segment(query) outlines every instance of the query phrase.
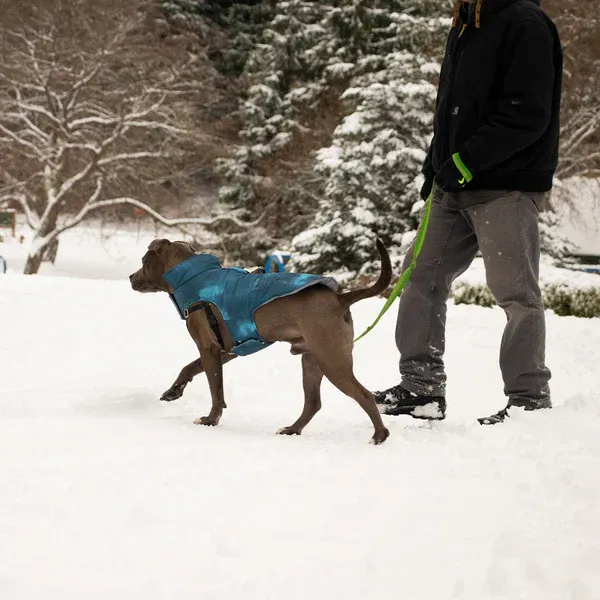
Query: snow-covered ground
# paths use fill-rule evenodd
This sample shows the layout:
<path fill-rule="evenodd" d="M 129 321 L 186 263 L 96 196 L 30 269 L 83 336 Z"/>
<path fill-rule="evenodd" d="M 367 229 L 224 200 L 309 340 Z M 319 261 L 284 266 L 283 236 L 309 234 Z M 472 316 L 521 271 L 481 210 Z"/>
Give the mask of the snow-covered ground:
<path fill-rule="evenodd" d="M 132 293 L 124 277 L 138 266 L 147 238 L 123 234 L 100 244 L 88 230 L 66 235 L 55 268 L 45 264 L 42 277 L 0 276 L 0 599 L 127 600 L 145 599 L 259 600 L 401 599 L 410 600 L 597 600 L 600 596 L 600 393 L 597 375 L 600 362 L 600 321 L 548 316 L 548 362 L 553 371 L 554 411 L 520 415 L 499 427 L 481 428 L 474 420 L 504 406 L 496 356 L 505 316 L 497 309 L 449 306 L 448 351 L 448 420 L 431 426 L 405 418 L 385 418 L 392 437 L 380 448 L 367 444 L 372 428 L 360 409 L 326 382 L 323 387 L 324 408 L 299 439 L 274 436 L 274 430 L 295 420 L 302 406 L 300 364 L 283 343 L 225 366 L 225 388 L 229 406 L 218 429 L 195 426 L 191 421 L 206 413 L 210 402 L 206 382 L 199 377 L 177 403 L 157 402 L 183 365 L 196 357 L 194 346 L 166 296 Z M 355 350 L 356 376 L 372 389 L 397 382 L 397 358 L 393 340 L 395 306 Z M 362 330 L 375 316 L 383 302 L 373 299 L 354 306 L 356 328 Z M 16 270 L 20 247 L 11 243 L 0 247 Z"/>
<path fill-rule="evenodd" d="M 173 230 L 157 228 L 153 230 L 107 224 L 89 227 L 84 226 L 67 231 L 61 235 L 56 264 L 42 263 L 40 274 L 46 276 L 57 276 L 93 279 L 122 280 L 139 267 L 140 260 L 148 244 L 156 237 L 168 237 L 172 239 L 181 239 Z M 22 273 L 30 245 L 31 232 L 20 222 L 17 232 L 17 238 L 11 238 L 9 229 L 0 230 L 5 239 L 4 243 L 0 243 L 0 254 L 6 259 L 9 272 Z M 24 237 L 23 243 L 18 243 L 20 234 Z"/>

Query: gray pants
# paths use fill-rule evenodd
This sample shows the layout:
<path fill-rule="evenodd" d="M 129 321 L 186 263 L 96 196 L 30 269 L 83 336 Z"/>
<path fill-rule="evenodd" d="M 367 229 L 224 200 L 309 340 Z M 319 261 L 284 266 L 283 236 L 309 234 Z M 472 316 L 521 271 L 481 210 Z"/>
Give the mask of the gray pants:
<path fill-rule="evenodd" d="M 529 402 L 545 405 L 550 403 L 549 380 L 551 375 L 545 364 L 545 315 L 538 281 L 540 256 L 538 219 L 545 194 L 499 191 L 476 191 L 448 193 L 437 190 L 434 196 L 427 235 L 414 271 L 400 298 L 396 332 L 396 341 L 400 356 L 400 369 L 403 387 L 417 394 L 444 396 L 446 377 L 443 360 L 445 349 L 446 306 L 452 282 L 469 267 L 480 248 L 484 260 L 487 284 L 498 305 L 504 309 L 507 319 L 500 351 L 500 366 L 504 382 L 504 391 L 512 403 Z M 404 268 L 408 267 L 412 256 L 412 247 L 406 255 Z"/>

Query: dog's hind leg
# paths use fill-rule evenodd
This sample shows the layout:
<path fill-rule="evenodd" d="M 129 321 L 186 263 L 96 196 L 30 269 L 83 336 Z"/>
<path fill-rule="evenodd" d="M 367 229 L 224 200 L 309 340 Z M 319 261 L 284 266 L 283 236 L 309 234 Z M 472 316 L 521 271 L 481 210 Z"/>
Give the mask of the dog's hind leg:
<path fill-rule="evenodd" d="M 374 427 L 374 434 L 370 442 L 377 444 L 382 444 L 389 436 L 389 430 L 385 427 L 375 401 L 373 394 L 360 384 L 353 373 L 351 364 L 345 364 L 341 366 L 331 362 L 328 357 L 321 357 L 319 363 L 326 377 L 341 391 L 355 400 L 363 409 L 369 417 Z"/>
<path fill-rule="evenodd" d="M 164 401 L 173 401 L 179 399 L 183 394 L 187 384 L 191 382 L 194 377 L 204 372 L 204 366 L 201 358 L 198 358 L 184 367 L 179 374 L 175 381 L 169 389 L 163 393 L 159 400 Z M 226 352 L 222 352 L 221 357 L 221 364 L 225 364 L 237 356 Z"/>
<path fill-rule="evenodd" d="M 314 357 L 309 353 L 303 353 L 302 358 L 304 401 L 304 407 L 301 415 L 293 425 L 280 429 L 277 433 L 285 435 L 300 435 L 305 426 L 311 421 L 314 416 L 321 408 L 321 401 L 320 390 L 323 373 Z"/>
<path fill-rule="evenodd" d="M 335 314 L 330 317 L 330 327 L 326 329 L 312 326 L 303 332 L 306 342 L 324 375 L 341 391 L 356 401 L 368 415 L 374 427 L 374 434 L 370 442 L 379 444 L 385 441 L 389 435 L 389 430 L 385 427 L 375 401 L 373 394 L 358 382 L 353 372 L 352 342 L 353 332 L 347 320 L 337 319 Z"/>

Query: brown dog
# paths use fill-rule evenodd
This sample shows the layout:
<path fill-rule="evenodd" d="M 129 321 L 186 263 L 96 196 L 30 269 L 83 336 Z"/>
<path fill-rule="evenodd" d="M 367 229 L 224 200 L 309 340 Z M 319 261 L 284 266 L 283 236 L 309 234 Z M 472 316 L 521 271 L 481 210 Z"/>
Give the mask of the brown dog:
<path fill-rule="evenodd" d="M 278 433 L 288 435 L 299 435 L 321 407 L 320 386 L 324 375 L 340 390 L 358 402 L 371 419 L 374 427 L 373 443 L 380 444 L 389 436 L 389 431 L 384 425 L 372 394 L 358 382 L 354 375 L 352 354 L 354 334 L 350 306 L 357 301 L 375 296 L 385 291 L 391 281 L 391 265 L 388 253 L 381 241 L 376 241 L 382 264 L 380 276 L 372 287 L 339 294 L 324 285 L 314 285 L 291 295 L 275 299 L 256 310 L 254 317 L 256 327 L 261 337 L 268 342 L 283 341 L 291 343 L 291 354 L 302 354 L 304 405 L 302 413 L 295 423 L 282 429 Z M 181 397 L 186 386 L 197 375 L 206 372 L 212 399 L 212 407 L 208 416 L 195 420 L 196 424 L 217 425 L 225 407 L 221 366 L 237 356 L 231 352 L 234 342 L 217 307 L 212 305 L 216 322 L 211 328 L 210 319 L 213 315 L 211 309 L 192 312 L 186 318 L 187 329 L 199 350 L 200 358 L 185 366 L 171 387 L 162 395 L 161 400 L 171 401 Z M 173 294 L 174 290 L 162 277 L 166 272 L 196 254 L 188 243 L 159 239 L 152 242 L 142 260 L 142 268 L 130 276 L 131 287 L 137 292 L 164 292 Z"/>

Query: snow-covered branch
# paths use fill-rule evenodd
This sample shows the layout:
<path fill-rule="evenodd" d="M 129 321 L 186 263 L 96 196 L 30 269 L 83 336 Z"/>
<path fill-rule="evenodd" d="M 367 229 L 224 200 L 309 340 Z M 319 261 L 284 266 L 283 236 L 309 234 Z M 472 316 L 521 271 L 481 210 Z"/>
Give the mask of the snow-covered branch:
<path fill-rule="evenodd" d="M 45 160 L 46 157 L 42 151 L 34 144 L 25 139 L 21 135 L 17 135 L 17 134 L 6 127 L 0 122 L 0 133 L 7 137 L 1 138 L 0 136 L 0 140 L 5 140 L 9 139 L 22 146 L 30 151 L 32 155 L 36 156 L 42 160 Z"/>
<path fill-rule="evenodd" d="M 0 191 L 0 206 L 4 207 L 8 206 L 12 203 L 16 203 L 22 210 L 27 222 L 28 226 L 35 230 L 39 224 L 39 220 L 30 207 L 25 193 L 17 190 L 18 191 L 8 191 L 4 192 Z"/>
<path fill-rule="evenodd" d="M 163 197 L 165 190 L 161 182 L 176 179 L 189 170 L 207 136 L 198 134 L 197 109 L 207 94 L 197 59 L 186 46 L 192 39 L 177 38 L 178 46 L 161 44 L 148 24 L 145 0 L 134 0 L 123 5 L 115 0 L 123 14 L 116 20 L 106 4 L 86 3 L 85 11 L 71 10 L 76 5 L 65 1 L 51 6 L 49 13 L 42 6 L 35 16 L 23 15 L 17 10 L 0 24 L 0 148 L 0 204 L 10 203 L 23 213 L 34 234 L 25 272 L 36 273 L 49 246 L 66 230 L 76 226 L 89 215 L 111 207 L 127 205 L 140 209 L 165 226 L 180 228 L 187 224 L 208 225 L 226 221 L 237 227 L 250 227 L 259 222 L 246 223 L 231 215 L 202 218 L 169 219 L 161 214 L 161 205 L 152 208 L 146 199 Z M 178 185 L 173 194 L 180 194 L 184 187 Z M 12 31 L 3 23 L 15 23 Z"/>
<path fill-rule="evenodd" d="M 600 109 L 594 108 L 587 108 L 572 115 L 561 129 L 562 140 L 561 147 L 561 157 L 557 173 L 560 178 L 564 178 L 575 175 L 582 176 L 597 172 L 600 153 L 596 152 L 590 152 L 589 144 L 594 137 L 600 134 Z"/>
<path fill-rule="evenodd" d="M 261 214 L 259 218 L 253 221 L 245 222 L 232 215 L 219 215 L 211 217 L 167 218 L 162 215 L 147 204 L 131 197 L 118 197 L 105 200 L 88 202 L 76 215 L 66 221 L 59 229 L 59 233 L 74 227 L 80 223 L 91 213 L 104 208 L 125 205 L 130 205 L 143 211 L 156 221 L 167 227 L 176 227 L 184 225 L 199 225 L 210 226 L 215 225 L 221 222 L 229 222 L 242 229 L 247 229 L 258 226 L 262 223 L 272 206 L 270 206 Z"/>
<path fill-rule="evenodd" d="M 23 211 L 24 216 L 25 214 L 26 221 L 29 227 L 34 230 L 39 226 L 39 220 L 33 212 L 30 207 L 25 194 L 21 193 L 16 195 L 15 199 Z"/>

